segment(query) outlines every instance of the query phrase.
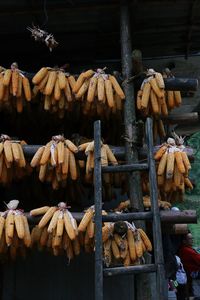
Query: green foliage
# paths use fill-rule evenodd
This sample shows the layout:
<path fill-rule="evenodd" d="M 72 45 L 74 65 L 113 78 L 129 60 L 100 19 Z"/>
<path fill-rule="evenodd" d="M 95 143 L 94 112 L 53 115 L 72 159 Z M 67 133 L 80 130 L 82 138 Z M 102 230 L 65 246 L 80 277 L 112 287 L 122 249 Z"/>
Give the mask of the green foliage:
<path fill-rule="evenodd" d="M 188 141 L 187 140 L 189 146 L 194 150 L 194 162 L 190 165 L 192 165 L 192 168 L 189 175 L 192 180 L 195 184 L 195 188 L 191 191 L 186 193 L 188 193 L 194 195 L 200 195 L 200 132 L 196 132 L 198 133 L 193 134 Z"/>

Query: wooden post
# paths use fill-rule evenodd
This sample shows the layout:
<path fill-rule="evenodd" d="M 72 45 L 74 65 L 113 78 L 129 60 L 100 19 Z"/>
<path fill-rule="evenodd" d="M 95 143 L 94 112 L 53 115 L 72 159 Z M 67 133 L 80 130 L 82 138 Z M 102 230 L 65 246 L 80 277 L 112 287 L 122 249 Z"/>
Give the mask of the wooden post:
<path fill-rule="evenodd" d="M 124 109 L 125 138 L 125 155 L 127 163 L 134 163 L 138 162 L 138 155 L 136 147 L 136 135 L 136 117 L 135 108 L 134 89 L 133 82 L 124 85 L 124 90 L 126 98 Z M 133 72 L 132 65 L 132 54 L 131 37 L 129 19 L 129 12 L 128 1 L 121 1 L 121 9 L 120 13 L 121 23 L 121 52 L 122 72 L 125 82 L 130 78 Z M 132 172 L 129 176 L 129 182 L 130 202 L 132 209 L 138 211 L 142 211 L 143 207 L 141 185 L 140 176 L 139 172 Z M 141 274 L 136 276 L 136 287 L 137 299 L 149 299 L 147 291 L 149 287 L 149 283 L 147 286 L 147 275 Z M 138 222 L 137 226 L 142 226 L 142 222 Z"/>
<path fill-rule="evenodd" d="M 125 149 L 126 155 L 125 155 L 127 163 L 134 163 L 138 161 L 138 155 L 137 150 L 135 145 L 136 129 L 135 99 L 134 98 L 134 88 L 133 83 L 129 83 L 124 85 L 124 90 L 126 98 L 124 109 L 124 114 L 125 136 Z M 122 71 L 123 77 L 125 81 L 132 75 L 132 60 L 131 56 L 132 52 L 131 45 L 131 36 L 129 22 L 129 10 L 127 1 L 122 1 L 121 6 L 121 51 Z M 131 207 L 136 210 L 143 210 L 142 200 L 141 202 L 142 197 L 140 185 L 140 176 L 138 172 L 133 173 L 129 175 L 129 187 L 130 195 Z"/>

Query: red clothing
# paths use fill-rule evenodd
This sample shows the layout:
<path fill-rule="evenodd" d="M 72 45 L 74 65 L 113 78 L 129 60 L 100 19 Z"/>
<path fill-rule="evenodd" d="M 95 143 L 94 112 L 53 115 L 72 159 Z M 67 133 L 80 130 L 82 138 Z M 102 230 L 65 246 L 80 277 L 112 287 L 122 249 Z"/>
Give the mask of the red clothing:
<path fill-rule="evenodd" d="M 191 272 L 200 271 L 200 254 L 195 251 L 192 247 L 186 246 L 182 246 L 179 251 L 179 257 L 180 257 L 184 267 L 185 271 L 190 274 Z"/>

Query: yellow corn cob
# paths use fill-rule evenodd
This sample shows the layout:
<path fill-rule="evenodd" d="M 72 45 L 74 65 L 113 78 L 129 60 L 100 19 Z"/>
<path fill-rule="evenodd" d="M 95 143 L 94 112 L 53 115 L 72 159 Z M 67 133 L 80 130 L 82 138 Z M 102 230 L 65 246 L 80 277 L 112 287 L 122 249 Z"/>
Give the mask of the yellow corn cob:
<path fill-rule="evenodd" d="M 4 142 L 4 152 L 6 159 L 9 163 L 12 163 L 13 161 L 13 156 L 12 152 L 11 141 L 7 140 Z"/>
<path fill-rule="evenodd" d="M 18 87 L 16 97 L 18 97 L 18 98 L 22 96 L 22 77 L 23 76 L 19 75 L 18 80 Z"/>
<path fill-rule="evenodd" d="M 130 255 L 128 251 L 127 254 L 125 258 L 123 263 L 125 267 L 130 266 L 131 262 Z"/>
<path fill-rule="evenodd" d="M 61 140 L 57 145 L 58 162 L 58 164 L 62 164 L 64 161 L 64 154 L 65 156 L 64 148 L 64 144 Z"/>
<path fill-rule="evenodd" d="M 159 88 L 164 89 L 165 87 L 165 86 L 162 74 L 157 72 L 156 72 L 155 76 L 156 82 Z"/>
<path fill-rule="evenodd" d="M 110 80 L 105 80 L 105 89 L 108 106 L 111 108 L 114 107 L 114 100 L 113 93 L 112 84 Z"/>
<path fill-rule="evenodd" d="M 11 69 L 9 69 L 5 70 L 5 71 L 3 79 L 3 85 L 5 86 L 9 86 L 11 79 L 12 73 Z"/>
<path fill-rule="evenodd" d="M 138 258 L 142 257 L 143 253 L 143 250 L 141 238 L 140 240 L 136 239 L 135 242 L 135 246 L 136 254 Z"/>
<path fill-rule="evenodd" d="M 12 141 L 11 145 L 13 157 L 15 162 L 19 162 L 20 158 L 20 154 L 19 149 L 17 143 L 13 143 Z"/>
<path fill-rule="evenodd" d="M 169 179 L 173 177 L 174 171 L 174 166 L 175 158 L 174 153 L 169 153 L 167 154 L 167 158 L 166 173 L 166 178 Z M 161 175 L 163 174 L 158 174 Z"/>
<path fill-rule="evenodd" d="M 150 97 L 150 94 L 151 86 L 149 82 L 145 82 L 143 88 L 141 102 L 141 109 L 146 109 L 148 105 Z"/>
<path fill-rule="evenodd" d="M 22 78 L 22 82 L 25 98 L 28 102 L 29 101 L 31 100 L 31 91 L 30 84 L 28 78 L 24 77 Z"/>
<path fill-rule="evenodd" d="M 78 230 L 82 232 L 84 232 L 86 229 L 88 225 L 94 214 L 94 210 L 91 208 L 89 208 L 84 215 L 78 227 Z"/>
<path fill-rule="evenodd" d="M 78 149 L 76 145 L 69 140 L 67 139 L 66 138 L 65 143 L 71 152 L 72 150 L 73 153 L 77 153 L 78 151 Z"/>
<path fill-rule="evenodd" d="M 66 78 L 64 72 L 60 71 L 57 73 L 57 77 L 59 85 L 59 86 L 61 90 L 65 88 L 66 82 Z"/>
<path fill-rule="evenodd" d="M 183 161 L 182 157 L 181 152 L 177 152 L 179 151 L 175 152 L 175 158 L 177 166 L 180 172 L 180 173 L 184 174 L 186 171 Z"/>
<path fill-rule="evenodd" d="M 70 218 L 69 213 L 65 211 L 64 214 L 64 221 L 65 229 L 70 239 L 73 240 L 76 238 L 76 234 Z"/>
<path fill-rule="evenodd" d="M 61 90 L 59 84 L 58 79 L 56 79 L 54 87 L 54 99 L 57 101 L 59 101 L 61 97 Z"/>
<path fill-rule="evenodd" d="M 157 96 L 158 98 L 162 98 L 164 94 L 164 90 L 159 88 L 157 84 L 157 82 L 155 78 L 151 78 L 149 82 L 151 87 L 154 91 L 154 92 Z"/>
<path fill-rule="evenodd" d="M 24 237 L 25 232 L 24 231 L 24 227 L 23 216 L 20 214 L 18 214 L 14 216 L 14 221 L 17 234 L 17 235 L 19 239 L 23 239 Z"/>
<path fill-rule="evenodd" d="M 94 71 L 93 70 L 89 70 L 83 73 L 83 77 L 87 79 L 91 77 L 94 73 Z"/>
<path fill-rule="evenodd" d="M 102 239 L 103 243 L 107 241 L 112 234 L 113 232 L 113 225 L 112 227 L 111 223 L 107 222 L 109 223 L 105 223 L 105 224 L 102 228 Z"/>
<path fill-rule="evenodd" d="M 57 209 L 57 207 L 50 207 L 44 215 L 40 221 L 38 225 L 39 228 L 43 228 L 49 221 L 50 220 Z"/>
<path fill-rule="evenodd" d="M 112 240 L 111 249 L 112 247 L 112 252 L 115 258 L 118 259 L 120 258 L 120 252 L 117 244 L 115 240 Z"/>
<path fill-rule="evenodd" d="M 30 164 L 32 166 L 30 167 L 35 167 L 40 164 L 40 161 L 45 148 L 45 146 L 43 146 L 39 148 L 33 157 Z"/>
<path fill-rule="evenodd" d="M 44 207 L 37 208 L 30 211 L 30 215 L 35 216 L 39 215 L 44 214 L 48 211 L 49 207 L 50 206 L 42 206 Z"/>
<path fill-rule="evenodd" d="M 55 228 L 56 228 L 58 217 L 60 213 L 60 211 L 58 210 L 56 211 L 55 211 L 52 217 L 47 230 L 49 232 L 47 233 L 52 233 Z"/>
<path fill-rule="evenodd" d="M 94 150 L 94 141 L 88 143 L 87 144 L 86 142 L 87 146 L 85 150 L 85 154 L 87 155 L 90 153 L 88 152 L 93 152 Z"/>
<path fill-rule="evenodd" d="M 185 170 L 190 170 L 191 169 L 191 165 L 186 152 L 181 152 L 182 159 L 185 167 L 187 169 Z"/>
<path fill-rule="evenodd" d="M 5 218 L 4 217 L 0 215 L 0 242 L 2 237 L 2 236 L 5 224 Z"/>
<path fill-rule="evenodd" d="M 87 100 L 89 102 L 93 102 L 94 100 L 96 88 L 97 82 L 97 77 L 92 77 L 90 80 L 90 81 L 88 89 Z"/>
<path fill-rule="evenodd" d="M 46 175 L 47 171 L 47 163 L 45 164 L 40 166 L 39 173 L 39 180 L 42 182 L 46 181 L 45 180 Z"/>
<path fill-rule="evenodd" d="M 125 95 L 119 84 L 114 76 L 110 75 L 109 76 L 109 80 L 111 81 L 113 88 L 117 94 L 118 94 L 121 99 L 125 99 Z"/>
<path fill-rule="evenodd" d="M 62 237 L 64 228 L 64 219 L 61 217 L 62 215 L 58 217 L 57 226 L 56 230 L 56 234 L 58 237 Z"/>
<path fill-rule="evenodd" d="M 174 92 L 172 91 L 167 91 L 167 96 L 168 102 L 167 100 L 168 107 L 169 109 L 173 109 L 175 106 Z"/>
<path fill-rule="evenodd" d="M 136 260 L 136 252 L 135 245 L 134 236 L 132 230 L 128 229 L 127 235 L 128 243 L 130 257 L 133 262 Z"/>
<path fill-rule="evenodd" d="M 70 150 L 69 152 L 69 169 L 71 177 L 72 180 L 76 180 L 78 176 L 77 171 L 76 163 L 74 155 Z"/>
<path fill-rule="evenodd" d="M 50 142 L 48 143 L 47 143 L 41 157 L 40 161 L 40 165 L 43 165 L 47 163 L 50 157 L 50 151 L 51 145 L 52 143 Z"/>
<path fill-rule="evenodd" d="M 92 219 L 91 219 L 87 227 L 87 233 L 89 237 L 89 238 L 93 238 L 94 236 L 94 223 Z"/>
<path fill-rule="evenodd" d="M 101 165 L 103 166 L 107 166 L 108 164 L 107 150 L 105 146 L 106 145 L 102 145 L 101 150 Z"/>
<path fill-rule="evenodd" d="M 78 99 L 82 98 L 82 97 L 86 92 L 88 90 L 89 84 L 89 80 L 88 80 L 84 81 L 84 82 L 76 94 L 76 98 Z"/>
<path fill-rule="evenodd" d="M 19 72 L 17 70 L 13 70 L 12 73 L 12 92 L 13 96 L 16 96 L 17 95 L 18 85 Z"/>
<path fill-rule="evenodd" d="M 56 71 L 50 71 L 47 83 L 45 88 L 45 92 L 44 90 L 45 95 L 51 95 L 52 92 L 55 85 L 57 76 L 56 75 Z"/>
<path fill-rule="evenodd" d="M 12 212 L 9 212 L 6 218 L 6 222 L 5 226 L 6 234 L 8 237 L 12 239 L 13 238 L 14 230 L 14 216 Z"/>
<path fill-rule="evenodd" d="M 174 101 L 176 106 L 180 106 L 182 102 L 181 94 L 180 91 L 174 91 Z"/>
<path fill-rule="evenodd" d="M 74 87 L 76 83 L 76 82 L 75 78 L 71 75 L 67 78 L 69 83 L 69 84 L 73 92 L 74 92 Z"/>
<path fill-rule="evenodd" d="M 152 244 L 147 235 L 146 234 L 143 229 L 139 228 L 138 230 L 140 234 L 142 240 L 145 246 L 147 251 L 152 251 Z"/>
<path fill-rule="evenodd" d="M 85 80 L 85 78 L 83 74 L 84 73 L 81 73 L 78 78 L 76 82 L 75 81 L 75 85 L 73 81 L 73 84 L 73 93 L 75 93 L 75 94 L 79 91 Z M 72 79 L 71 77 L 69 81 L 70 82 L 72 81 L 70 80 L 74 81 Z M 71 86 L 71 83 L 70 84 Z"/>
<path fill-rule="evenodd" d="M 69 161 L 69 153 L 70 151 L 66 148 L 64 148 L 64 161 L 62 165 L 62 173 L 66 175 L 66 177 L 68 173 Z"/>
<path fill-rule="evenodd" d="M 92 152 L 90 151 L 87 157 L 86 166 L 86 174 L 90 174 L 94 168 L 94 152 Z"/>
<path fill-rule="evenodd" d="M 150 92 L 150 97 L 151 105 L 153 112 L 155 115 L 159 114 L 159 106 L 157 97 L 152 88 Z"/>
<path fill-rule="evenodd" d="M 22 216 L 24 227 L 24 243 L 26 247 L 30 247 L 31 245 L 31 236 L 29 228 L 29 225 L 26 217 L 24 216 Z"/>
<path fill-rule="evenodd" d="M 68 102 L 71 102 L 73 100 L 72 97 L 72 93 L 71 92 L 69 83 L 67 77 L 65 80 L 65 84 L 64 93 L 66 98 Z"/>
<path fill-rule="evenodd" d="M 185 184 L 189 189 L 193 189 L 193 185 L 188 177 L 184 177 L 184 182 Z"/>
<path fill-rule="evenodd" d="M 19 148 L 20 158 L 18 164 L 20 168 L 24 168 L 26 165 L 26 161 L 24 155 L 23 148 L 22 150 L 22 145 L 18 143 L 17 142 L 18 150 Z"/>
<path fill-rule="evenodd" d="M 167 153 L 164 153 L 159 163 L 158 168 L 157 174 L 160 175 L 164 174 L 166 167 L 167 163 L 167 159 L 168 155 Z"/>
<path fill-rule="evenodd" d="M 105 97 L 105 85 L 104 80 L 102 76 L 101 75 L 98 79 L 97 86 L 97 96 L 99 101 L 103 101 Z"/>
<path fill-rule="evenodd" d="M 113 153 L 107 144 L 104 144 L 104 146 L 106 149 L 107 158 L 109 162 L 113 165 L 117 165 L 118 163 Z"/>
<path fill-rule="evenodd" d="M 48 69 L 45 67 L 44 67 L 40 69 L 35 75 L 32 80 L 33 83 L 35 84 L 39 84 L 42 80 L 47 74 L 48 73 Z"/>

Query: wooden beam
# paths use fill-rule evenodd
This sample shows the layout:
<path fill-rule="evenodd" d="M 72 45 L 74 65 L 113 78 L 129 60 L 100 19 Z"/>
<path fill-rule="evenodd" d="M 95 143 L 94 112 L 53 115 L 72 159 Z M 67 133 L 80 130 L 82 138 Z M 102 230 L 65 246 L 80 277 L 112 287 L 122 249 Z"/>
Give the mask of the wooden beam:
<path fill-rule="evenodd" d="M 160 213 L 161 218 L 161 222 L 166 224 L 166 226 L 168 226 L 167 224 L 196 224 L 197 222 L 197 215 L 195 210 L 187 210 L 179 211 L 165 210 L 167 211 L 161 210 Z M 40 216 L 35 217 L 31 216 L 29 212 L 25 213 L 27 217 L 30 224 L 38 224 L 38 223 L 41 218 Z M 84 213 L 76 212 L 71 212 L 73 216 L 77 221 L 78 222 L 80 222 L 83 217 Z M 119 214 L 113 213 L 108 213 L 108 216 L 114 217 L 115 221 L 118 221 L 120 217 Z M 144 219 L 145 212 L 136 212 L 135 215 L 135 219 L 136 219 L 143 217 Z M 102 221 L 106 220 L 107 216 L 102 216 Z M 124 219 L 127 218 L 127 214 L 123 213 Z M 151 212 L 149 212 L 149 218 L 151 218 Z"/>

